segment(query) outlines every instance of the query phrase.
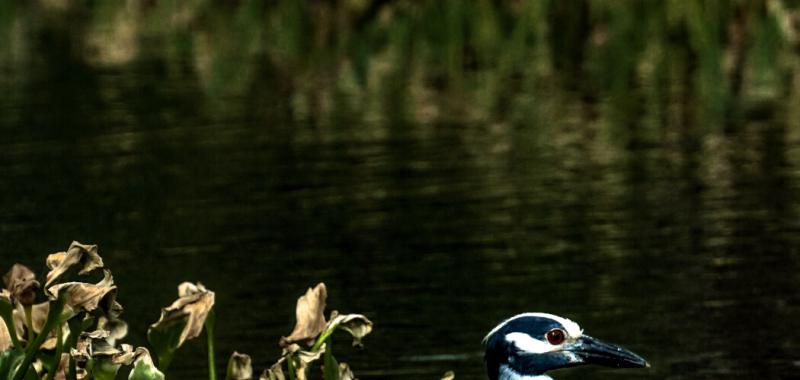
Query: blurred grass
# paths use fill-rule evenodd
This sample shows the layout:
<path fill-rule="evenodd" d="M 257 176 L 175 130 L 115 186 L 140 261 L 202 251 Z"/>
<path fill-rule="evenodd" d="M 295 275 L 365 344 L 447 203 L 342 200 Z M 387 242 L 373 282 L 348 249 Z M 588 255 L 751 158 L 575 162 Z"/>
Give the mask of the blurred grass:
<path fill-rule="evenodd" d="M 153 56 L 162 58 L 171 75 L 194 75 L 211 105 L 220 98 L 239 97 L 256 100 L 263 91 L 276 91 L 287 98 L 290 118 L 326 125 L 341 121 L 345 113 L 349 119 L 428 123 L 442 121 L 497 123 L 519 126 L 534 125 L 543 132 L 570 114 L 564 104 L 582 103 L 597 106 L 599 132 L 613 141 L 637 127 L 647 134 L 691 124 L 705 133 L 735 129 L 741 119 L 779 111 L 780 99 L 798 91 L 792 78 L 797 75 L 799 11 L 795 2 L 775 0 L 641 1 L 609 0 L 575 1 L 385 1 L 347 0 L 343 1 L 167 0 L 133 0 L 114 2 L 93 2 L 74 0 L 41 0 L 37 2 L 3 2 L 0 7 L 0 66 L 14 78 L 25 78 L 24 73 L 37 65 L 35 52 L 42 47 L 42 31 L 67 32 L 73 58 L 92 66 L 121 69 Z M 20 80 L 1 81 L 11 91 Z"/>

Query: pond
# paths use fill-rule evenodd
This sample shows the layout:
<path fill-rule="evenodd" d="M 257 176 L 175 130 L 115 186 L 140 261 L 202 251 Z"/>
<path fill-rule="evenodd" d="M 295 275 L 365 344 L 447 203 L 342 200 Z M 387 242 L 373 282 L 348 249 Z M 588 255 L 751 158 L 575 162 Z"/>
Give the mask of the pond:
<path fill-rule="evenodd" d="M 199 281 L 215 291 L 220 372 L 233 349 L 252 355 L 257 374 L 279 356 L 278 340 L 292 331 L 296 298 L 318 282 L 327 283 L 329 309 L 366 314 L 376 324 L 362 351 L 345 349 L 347 338 L 340 335 L 337 353 L 361 379 L 435 379 L 451 368 L 459 379 L 484 379 L 481 338 L 498 322 L 520 312 L 544 310 L 579 322 L 587 334 L 623 345 L 650 360 L 650 369 L 615 371 L 591 367 L 561 370 L 551 375 L 558 379 L 630 379 L 787 378 L 799 371 L 800 287 L 800 60 L 795 10 L 782 2 L 573 2 L 359 2 L 231 1 L 205 2 L 137 1 L 101 3 L 66 1 L 0 4 L 0 271 L 20 261 L 44 276 L 44 255 L 67 248 L 72 240 L 96 244 L 114 276 L 130 327 L 129 342 L 144 346 L 147 327 L 174 298 L 180 281 Z M 166 375 L 171 379 L 205 378 L 205 347 L 199 339 L 182 348 Z"/>

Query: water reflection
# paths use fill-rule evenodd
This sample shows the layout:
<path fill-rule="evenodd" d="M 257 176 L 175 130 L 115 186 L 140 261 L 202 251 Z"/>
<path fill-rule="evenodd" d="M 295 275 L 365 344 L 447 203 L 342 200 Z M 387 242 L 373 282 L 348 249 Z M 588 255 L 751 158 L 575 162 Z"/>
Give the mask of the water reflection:
<path fill-rule="evenodd" d="M 0 228 L 3 232 L 2 269 L 19 260 L 43 273 L 42 256 L 76 239 L 99 244 L 119 283 L 133 343 L 144 344 L 145 328 L 173 298 L 173 286 L 183 280 L 201 281 L 218 293 L 219 352 L 247 351 L 261 369 L 278 353 L 277 338 L 291 330 L 295 298 L 306 286 L 324 280 L 331 291 L 329 305 L 339 310 L 364 312 L 377 324 L 365 351 L 341 355 L 361 378 L 434 378 L 451 368 L 463 379 L 484 379 L 479 341 L 501 319 L 522 311 L 543 310 L 574 318 L 590 333 L 621 343 L 650 359 L 650 372 L 615 372 L 614 378 L 659 378 L 788 377 L 796 371 L 797 258 L 798 240 L 798 62 L 790 37 L 775 38 L 787 9 L 730 2 L 615 7 L 609 2 L 581 2 L 581 12 L 542 2 L 383 5 L 366 9 L 287 1 L 267 6 L 254 1 L 208 5 L 154 1 L 114 5 L 46 7 L 3 4 L 1 76 Z M 193 380 L 205 375 L 203 346 L 189 343 L 167 375 Z M 599 369 L 577 369 L 555 374 L 564 379 L 612 377 Z M 725 13 L 720 25 L 698 22 L 694 16 Z M 754 42 L 742 45 L 734 36 L 743 27 Z"/>

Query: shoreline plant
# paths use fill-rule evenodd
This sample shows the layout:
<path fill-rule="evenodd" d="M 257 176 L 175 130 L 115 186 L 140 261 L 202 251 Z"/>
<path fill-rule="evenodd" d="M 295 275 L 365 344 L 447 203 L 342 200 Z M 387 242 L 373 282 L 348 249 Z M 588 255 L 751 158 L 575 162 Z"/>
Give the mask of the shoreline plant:
<path fill-rule="evenodd" d="M 183 282 L 178 287 L 178 299 L 162 310 L 159 320 L 149 326 L 147 337 L 150 347 L 135 347 L 122 342 L 128 332 L 128 324 L 121 317 L 123 307 L 117 300 L 117 288 L 110 269 L 105 266 L 96 246 L 73 242 L 67 250 L 49 255 L 45 261 L 49 270 L 43 287 L 32 270 L 17 263 L 3 277 L 4 289 L 0 290 L 0 372 L 0 380 L 115 380 L 124 366 L 130 368 L 127 380 L 162 380 L 178 349 L 188 340 L 196 338 L 205 332 L 208 357 L 208 380 L 217 380 L 214 341 L 215 317 L 215 293 L 199 283 Z M 281 355 L 273 365 L 261 373 L 259 380 L 305 380 L 313 377 L 325 380 L 349 380 L 355 377 L 347 364 L 338 362 L 333 354 L 331 337 L 337 329 L 352 335 L 354 346 L 360 346 L 362 338 L 372 331 L 373 323 L 362 314 L 340 314 L 334 309 L 327 320 L 324 315 L 328 288 L 320 282 L 297 300 L 295 327 L 289 335 L 280 339 Z M 234 352 L 229 357 L 225 380 L 252 380 L 254 375 L 250 355 Z M 310 364 L 322 361 L 321 373 L 312 373 Z M 36 303 L 43 296 L 47 300 Z"/>

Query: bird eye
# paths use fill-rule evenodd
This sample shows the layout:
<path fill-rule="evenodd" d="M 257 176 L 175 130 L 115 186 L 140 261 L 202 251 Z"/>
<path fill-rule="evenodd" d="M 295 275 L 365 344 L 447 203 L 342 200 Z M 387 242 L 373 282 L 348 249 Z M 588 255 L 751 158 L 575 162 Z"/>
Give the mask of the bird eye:
<path fill-rule="evenodd" d="M 554 329 L 548 332 L 547 331 L 546 337 L 548 341 L 551 345 L 559 345 L 563 343 L 565 339 L 565 334 L 563 330 L 558 329 Z"/>

